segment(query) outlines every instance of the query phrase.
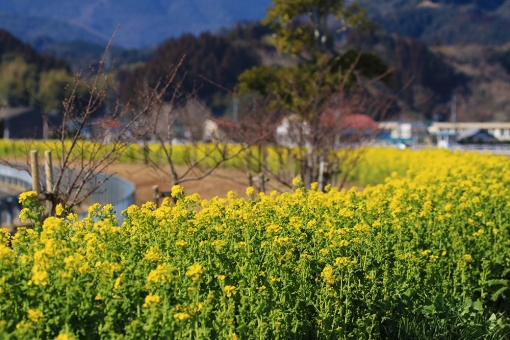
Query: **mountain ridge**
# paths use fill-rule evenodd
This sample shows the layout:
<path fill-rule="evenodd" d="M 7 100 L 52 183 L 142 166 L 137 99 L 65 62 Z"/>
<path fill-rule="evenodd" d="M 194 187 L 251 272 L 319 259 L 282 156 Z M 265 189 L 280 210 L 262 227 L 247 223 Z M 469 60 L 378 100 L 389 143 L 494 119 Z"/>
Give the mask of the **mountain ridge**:
<path fill-rule="evenodd" d="M 106 44 L 120 24 L 114 43 L 125 48 L 143 48 L 157 45 L 172 37 L 177 37 L 185 33 L 198 34 L 205 31 L 215 32 L 224 27 L 231 27 L 236 21 L 262 19 L 268 6 L 272 4 L 270 0 L 219 0 L 212 2 L 208 0 L 147 0 L 143 2 L 135 0 L 91 0 L 87 2 L 75 0 L 68 0 L 63 3 L 59 0 L 48 0 L 44 2 L 33 0 L 2 0 L 0 4 L 0 27 L 12 32 L 25 41 L 37 40 L 44 34 L 59 42 L 77 40 Z M 510 0 L 357 0 L 361 5 L 366 7 L 371 18 L 388 32 L 420 39 L 430 45 L 437 44 L 475 44 L 500 45 L 510 42 L 510 38 L 506 33 L 510 28 Z"/>
<path fill-rule="evenodd" d="M 32 25 L 30 19 L 36 18 L 40 21 L 45 17 L 48 21 L 43 27 L 55 27 L 54 32 L 47 31 L 46 35 L 57 41 L 84 40 L 90 40 L 92 36 L 96 36 L 94 42 L 107 42 L 120 24 L 120 28 L 114 40 L 116 44 L 129 48 L 140 48 L 156 45 L 171 37 L 176 37 L 184 33 L 197 34 L 204 31 L 215 31 L 226 26 L 230 26 L 239 20 L 259 20 L 264 16 L 266 8 L 270 5 L 270 0 L 253 0 L 241 2 L 228 0 L 220 0 L 213 2 L 206 0 L 148 0 L 141 2 L 134 0 L 92 0 L 88 2 L 73 0 L 67 0 L 64 4 L 57 0 L 48 0 L 43 3 L 33 0 L 3 0 L 0 4 L 0 14 L 19 18 L 19 22 L 0 20 L 0 27 L 12 32 L 26 41 L 38 38 L 38 33 L 30 29 Z M 73 37 L 60 37 L 62 31 L 55 28 L 65 23 L 74 30 Z M 102 39 L 97 39 L 98 35 L 102 35 Z"/>

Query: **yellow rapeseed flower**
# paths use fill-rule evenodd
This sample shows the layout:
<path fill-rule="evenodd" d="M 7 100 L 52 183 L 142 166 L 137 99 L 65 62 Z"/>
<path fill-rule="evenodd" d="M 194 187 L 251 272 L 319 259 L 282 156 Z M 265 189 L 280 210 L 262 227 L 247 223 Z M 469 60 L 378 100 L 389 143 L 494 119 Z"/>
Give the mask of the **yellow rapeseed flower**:
<path fill-rule="evenodd" d="M 9 243 L 11 239 L 11 235 L 10 234 L 6 228 L 0 228 L 0 245 L 5 245 L 6 247 Z"/>
<path fill-rule="evenodd" d="M 339 246 L 344 247 L 348 246 L 349 244 L 350 243 L 346 240 L 342 240 L 339 242 Z"/>
<path fill-rule="evenodd" d="M 250 186 L 250 188 L 249 186 L 246 190 L 246 195 L 251 197 L 254 193 L 255 189 L 254 188 Z"/>
<path fill-rule="evenodd" d="M 148 307 L 153 304 L 158 304 L 160 301 L 160 297 L 157 295 L 153 295 L 151 292 L 150 294 L 146 296 L 145 301 L 142 307 Z"/>
<path fill-rule="evenodd" d="M 179 185 L 173 185 L 171 189 L 171 196 L 174 198 L 178 198 L 184 195 L 184 193 L 183 188 Z"/>
<path fill-rule="evenodd" d="M 115 281 L 114 286 L 113 290 L 114 288 L 114 290 L 119 288 L 121 283 L 122 278 L 121 277 L 120 275 Z"/>
<path fill-rule="evenodd" d="M 73 340 L 75 339 L 74 336 L 71 335 L 67 333 L 60 333 L 55 340 Z"/>
<path fill-rule="evenodd" d="M 175 315 L 174 313 L 174 318 L 180 321 L 185 321 L 190 318 L 190 315 L 187 313 L 176 313 Z"/>
<path fill-rule="evenodd" d="M 30 210 L 28 208 L 24 208 L 20 211 L 19 216 L 19 218 L 22 223 L 25 223 L 29 218 Z"/>
<path fill-rule="evenodd" d="M 61 216 L 63 213 L 65 209 L 64 208 L 62 204 L 60 202 L 55 208 L 55 212 L 56 216 Z"/>
<path fill-rule="evenodd" d="M 321 277 L 323 277 L 324 281 L 330 284 L 334 284 L 335 282 L 335 278 L 332 266 L 328 264 L 323 270 L 321 274 Z"/>
<path fill-rule="evenodd" d="M 158 265 L 157 269 L 152 270 L 147 277 L 147 282 L 150 283 L 166 283 L 171 281 L 172 275 L 172 274 L 175 269 L 168 264 L 164 263 L 165 264 Z"/>
<path fill-rule="evenodd" d="M 187 269 L 186 276 L 195 276 L 195 277 L 201 274 L 205 271 L 205 269 L 202 265 L 198 264 L 195 264 L 191 266 Z"/>
<path fill-rule="evenodd" d="M 42 316 L 42 312 L 37 309 L 29 309 L 28 312 L 28 318 L 34 323 L 38 323 L 39 320 Z"/>
<path fill-rule="evenodd" d="M 27 205 L 30 200 L 37 198 L 37 192 L 35 191 L 28 191 L 20 194 L 19 199 L 19 203 L 24 204 L 22 205 Z"/>
<path fill-rule="evenodd" d="M 100 209 L 101 205 L 98 203 L 96 203 L 94 204 L 90 206 L 89 205 L 88 212 L 89 216 L 94 213 L 98 210 Z"/>
<path fill-rule="evenodd" d="M 158 262 L 162 260 L 162 254 L 160 248 L 157 246 L 152 246 L 146 253 L 144 257 L 145 260 L 152 262 Z"/>
<path fill-rule="evenodd" d="M 227 297 L 230 297 L 236 294 L 236 287 L 231 285 L 228 285 L 224 287 L 224 291 Z"/>
<path fill-rule="evenodd" d="M 40 285 L 45 286 L 47 285 L 49 280 L 49 276 L 47 272 L 39 266 L 35 264 L 32 270 L 31 282 L 36 285 Z"/>

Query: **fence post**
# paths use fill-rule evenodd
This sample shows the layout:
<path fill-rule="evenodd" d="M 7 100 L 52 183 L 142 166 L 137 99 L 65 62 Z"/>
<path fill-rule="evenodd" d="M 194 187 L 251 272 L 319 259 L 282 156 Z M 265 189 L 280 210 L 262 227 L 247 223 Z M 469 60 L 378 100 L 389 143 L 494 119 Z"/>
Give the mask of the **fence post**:
<path fill-rule="evenodd" d="M 45 158 L 45 163 L 46 185 L 46 191 L 48 195 L 46 202 L 47 214 L 48 216 L 52 214 L 54 208 L 53 203 L 54 203 L 53 196 L 53 175 L 52 160 L 51 151 L 48 150 L 44 152 Z"/>
<path fill-rule="evenodd" d="M 31 157 L 31 166 L 32 184 L 33 192 L 34 190 L 37 194 L 38 197 L 40 193 L 39 179 L 39 175 L 38 156 L 38 151 L 33 149 L 30 153 Z"/>
<path fill-rule="evenodd" d="M 329 163 L 325 161 L 321 161 L 320 164 L 319 168 L 318 189 L 320 192 L 324 192 L 326 185 L 331 184 L 330 181 L 331 180 L 330 175 L 331 175 L 330 171 L 331 171 Z"/>
<path fill-rule="evenodd" d="M 261 172 L 259 176 L 259 192 L 261 192 L 265 193 L 265 181 L 266 183 L 265 173 L 263 172 Z"/>

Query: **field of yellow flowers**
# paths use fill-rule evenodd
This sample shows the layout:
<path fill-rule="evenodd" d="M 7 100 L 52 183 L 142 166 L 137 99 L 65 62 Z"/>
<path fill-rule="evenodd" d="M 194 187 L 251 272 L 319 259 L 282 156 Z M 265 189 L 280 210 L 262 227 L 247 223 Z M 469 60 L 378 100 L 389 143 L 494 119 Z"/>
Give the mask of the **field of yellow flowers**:
<path fill-rule="evenodd" d="M 361 191 L 328 189 L 325 193 L 304 189 L 296 178 L 294 193 L 259 195 L 248 201 L 231 193 L 228 197 L 203 201 L 196 195 L 185 196 L 180 187 L 173 187 L 172 194 L 177 203 L 166 201 L 158 209 L 151 203 L 126 209 L 124 222 L 119 226 L 111 206 L 91 206 L 88 219 L 80 220 L 59 205 L 58 212 L 62 217 L 50 217 L 41 224 L 37 222 L 37 202 L 30 191 L 20 198 L 27 208 L 21 212 L 22 218 L 34 220 L 35 229 L 22 229 L 12 238 L 7 234 L 0 235 L 0 339 L 164 339 L 183 338 L 206 339 L 502 339 L 510 337 L 510 163 L 508 158 L 471 153 L 454 153 L 436 150 L 410 151 L 371 148 L 354 176 L 362 183 L 380 182 Z"/>

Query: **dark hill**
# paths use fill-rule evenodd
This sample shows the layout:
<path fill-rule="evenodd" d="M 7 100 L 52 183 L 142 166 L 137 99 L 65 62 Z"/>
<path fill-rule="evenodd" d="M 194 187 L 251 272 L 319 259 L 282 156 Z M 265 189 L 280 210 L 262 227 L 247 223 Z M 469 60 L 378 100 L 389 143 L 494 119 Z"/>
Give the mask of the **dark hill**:
<path fill-rule="evenodd" d="M 396 33 L 402 36 L 418 38 L 430 45 L 446 44 L 444 45 L 463 44 L 500 45 L 510 42 L 510 0 L 410 0 L 406 1 L 394 0 L 360 0 L 361 3 L 367 7 L 372 18 L 384 28 L 388 33 Z"/>
<path fill-rule="evenodd" d="M 7 57 L 12 56 L 20 56 L 24 59 L 26 63 L 35 65 L 37 72 L 42 72 L 54 69 L 64 69 L 69 70 L 68 64 L 47 54 L 39 54 L 29 45 L 24 43 L 7 31 L 0 29 L 0 62 Z"/>

